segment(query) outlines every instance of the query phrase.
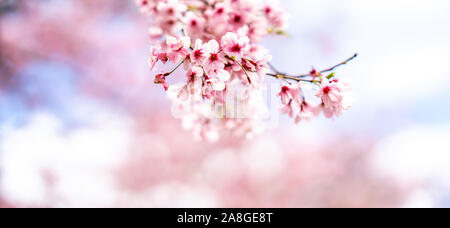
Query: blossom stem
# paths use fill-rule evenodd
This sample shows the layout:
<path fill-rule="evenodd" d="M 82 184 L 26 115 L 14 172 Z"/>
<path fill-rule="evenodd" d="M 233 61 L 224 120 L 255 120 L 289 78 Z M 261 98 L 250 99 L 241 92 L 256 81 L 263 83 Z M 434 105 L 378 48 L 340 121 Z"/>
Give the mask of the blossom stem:
<path fill-rule="evenodd" d="M 233 57 L 226 57 L 232 60 L 238 64 L 241 68 L 245 74 L 249 83 L 252 84 L 252 82 L 249 75 L 248 74 L 248 73 L 245 69 L 242 64 Z"/>
<path fill-rule="evenodd" d="M 167 76 L 173 73 L 183 64 L 184 64 L 184 63 L 186 59 L 185 59 L 177 65 L 173 70 L 167 73 L 166 72 L 166 76 Z"/>

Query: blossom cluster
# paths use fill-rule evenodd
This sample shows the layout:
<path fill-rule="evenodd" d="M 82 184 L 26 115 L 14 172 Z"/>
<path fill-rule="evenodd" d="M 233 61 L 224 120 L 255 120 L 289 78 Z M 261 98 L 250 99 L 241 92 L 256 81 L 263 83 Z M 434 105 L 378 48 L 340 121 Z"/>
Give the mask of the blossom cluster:
<path fill-rule="evenodd" d="M 332 118 L 339 115 L 349 107 L 345 94 L 349 91 L 349 84 L 335 78 L 333 72 L 325 77 L 324 73 L 334 70 L 314 71 L 306 75 L 292 76 L 278 72 L 270 65 L 271 57 L 266 49 L 260 45 L 261 38 L 271 34 L 282 35 L 286 27 L 286 14 L 275 1 L 229 0 L 136 0 L 143 12 L 149 15 L 152 20 L 152 24 L 149 29 L 149 34 L 152 44 L 149 63 L 152 70 L 157 70 L 158 63 L 174 63 L 174 69 L 168 72 L 156 74 L 154 82 L 163 86 L 174 105 L 174 113 L 179 114 L 186 128 L 193 130 L 198 138 L 216 141 L 223 133 L 228 132 L 233 135 L 249 137 L 262 130 L 262 120 L 268 110 L 261 96 L 266 87 L 265 77 L 277 78 L 281 85 L 280 95 L 282 103 L 281 112 L 290 115 L 296 123 L 317 116 L 323 112 L 326 117 Z M 307 88 L 306 84 L 311 84 L 319 101 L 315 105 L 306 99 L 303 90 Z M 181 84 L 169 84 L 169 78 L 177 78 L 175 73 L 182 65 L 186 74 Z"/>

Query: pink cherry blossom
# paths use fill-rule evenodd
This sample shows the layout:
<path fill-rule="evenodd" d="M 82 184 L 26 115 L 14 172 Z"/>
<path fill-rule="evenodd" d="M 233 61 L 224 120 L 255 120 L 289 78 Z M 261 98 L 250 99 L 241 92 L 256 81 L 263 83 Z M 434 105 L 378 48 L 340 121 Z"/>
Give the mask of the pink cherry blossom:
<path fill-rule="evenodd" d="M 266 75 L 266 74 L 270 72 L 270 67 L 268 66 L 268 62 L 270 62 L 272 58 L 272 56 L 268 55 L 267 57 L 266 55 L 263 59 L 259 60 L 253 60 L 247 59 L 243 60 L 244 64 L 246 64 L 250 70 L 256 72 L 263 80 Z"/>
<path fill-rule="evenodd" d="M 203 17 L 200 17 L 193 12 L 188 12 L 184 18 L 185 22 L 184 22 L 187 26 L 186 31 L 189 35 L 190 37 L 195 38 L 201 38 L 202 32 L 204 30 L 206 21 Z"/>
<path fill-rule="evenodd" d="M 149 63 L 151 70 L 155 70 L 156 66 L 156 64 L 159 60 L 158 55 L 156 52 L 157 51 L 156 49 L 152 47 L 150 52 L 150 56 Z"/>
<path fill-rule="evenodd" d="M 280 111 L 282 114 L 286 114 L 289 115 L 292 119 L 298 111 L 299 107 L 298 103 L 293 100 L 288 100 L 290 101 L 286 104 L 282 104 L 281 109 L 280 107 Z"/>
<path fill-rule="evenodd" d="M 182 12 L 186 11 L 187 7 L 186 5 L 177 0 L 169 0 L 165 1 L 155 1 L 158 2 L 157 7 L 157 11 L 164 16 L 169 17 L 178 17 L 180 16 Z"/>
<path fill-rule="evenodd" d="M 217 70 L 210 71 L 210 78 L 206 81 L 210 83 L 211 83 L 214 90 L 218 91 L 222 91 L 224 90 L 226 86 L 226 82 L 230 79 L 230 75 L 229 72 L 223 69 L 215 69 Z"/>
<path fill-rule="evenodd" d="M 170 49 L 169 53 L 166 55 L 168 55 L 168 59 L 173 62 L 177 62 L 184 58 L 190 54 L 189 50 L 191 42 L 189 37 L 183 37 L 179 39 L 178 39 L 174 37 L 170 36 L 168 37 L 167 38 L 167 44 Z"/>
<path fill-rule="evenodd" d="M 217 41 L 216 40 L 212 40 L 207 43 L 204 47 L 208 54 L 204 65 L 208 72 L 214 71 L 219 69 L 223 69 L 225 65 L 223 57 L 223 55 L 219 50 L 219 45 Z"/>
<path fill-rule="evenodd" d="M 169 99 L 173 101 L 178 105 L 179 105 L 188 101 L 190 96 L 189 95 L 188 87 L 187 84 L 182 84 L 184 85 L 179 85 L 171 86 L 168 91 L 168 95 Z"/>
<path fill-rule="evenodd" d="M 247 16 L 244 12 L 240 12 L 234 11 L 236 12 L 232 12 L 229 14 L 229 18 L 228 23 L 234 28 L 240 28 L 245 25 L 247 24 L 248 20 L 248 14 Z"/>
<path fill-rule="evenodd" d="M 162 84 L 165 90 L 167 91 L 169 89 L 169 85 L 166 81 L 166 76 L 168 75 L 164 74 L 158 74 L 155 76 L 154 83 L 157 84 Z"/>
<path fill-rule="evenodd" d="M 201 99 L 202 93 L 202 78 L 204 73 L 202 68 L 195 66 L 191 68 L 187 74 L 188 78 L 187 86 L 189 94 L 193 97 L 194 100 L 198 100 Z"/>
<path fill-rule="evenodd" d="M 221 44 L 224 51 L 228 56 L 238 58 L 236 59 L 241 59 L 248 49 L 249 47 L 249 38 L 247 37 L 238 37 L 238 35 L 234 33 L 227 33 L 222 39 Z"/>
<path fill-rule="evenodd" d="M 195 43 L 194 50 L 191 52 L 190 56 L 190 60 L 191 60 L 193 64 L 201 65 L 206 59 L 208 55 L 208 50 L 205 49 L 203 43 L 203 41 L 199 39 L 197 39 Z"/>
<path fill-rule="evenodd" d="M 297 101 L 300 99 L 301 92 L 299 84 L 292 84 L 288 85 L 282 86 L 280 93 L 277 95 L 281 97 L 282 104 L 286 105 L 287 104 L 292 100 Z"/>
<path fill-rule="evenodd" d="M 341 105 L 343 99 L 341 91 L 341 89 L 336 82 L 332 82 L 330 83 L 327 79 L 323 79 L 322 82 L 321 87 L 317 93 L 316 94 L 317 97 L 321 98 L 322 101 L 325 107 L 328 108 L 337 107 Z"/>
<path fill-rule="evenodd" d="M 295 123 L 297 124 L 301 122 L 302 120 L 309 121 L 314 117 L 318 115 L 320 111 L 320 110 L 318 107 L 314 106 L 307 102 L 304 99 L 300 105 L 300 109 L 295 119 Z"/>
<path fill-rule="evenodd" d="M 150 11 L 151 7 L 150 2 L 150 0 L 136 0 L 136 4 L 140 6 L 141 7 L 141 11 L 144 12 Z"/>
<path fill-rule="evenodd" d="M 315 94 L 322 99 L 322 108 L 321 106 L 322 111 L 327 118 L 332 118 L 341 116 L 344 111 L 348 110 L 351 106 L 352 101 L 352 97 L 349 84 L 341 80 L 333 79 L 332 81 L 324 80 L 322 82 L 320 90 Z"/>
<path fill-rule="evenodd" d="M 280 5 L 275 4 L 275 1 L 266 1 L 264 5 L 263 6 L 262 10 L 266 18 L 268 23 L 271 25 L 273 30 L 278 30 L 278 31 L 282 30 L 286 23 L 285 24 L 286 18 L 286 14 L 284 14 L 282 9 L 278 6 Z"/>

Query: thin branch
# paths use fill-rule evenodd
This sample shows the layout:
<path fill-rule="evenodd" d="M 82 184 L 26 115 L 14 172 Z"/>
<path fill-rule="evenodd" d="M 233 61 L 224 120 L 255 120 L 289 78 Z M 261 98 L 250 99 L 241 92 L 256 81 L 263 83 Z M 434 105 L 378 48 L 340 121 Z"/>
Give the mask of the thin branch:
<path fill-rule="evenodd" d="M 232 58 L 242 69 L 246 76 L 249 83 L 252 84 L 252 82 L 250 78 L 250 77 L 245 69 L 241 63 L 233 58 Z"/>
<path fill-rule="evenodd" d="M 187 60 L 185 59 L 179 63 L 173 70 L 165 74 L 169 75 L 173 73 L 183 64 L 185 64 L 183 63 Z"/>
<path fill-rule="evenodd" d="M 245 74 L 249 83 L 252 84 L 251 78 L 250 77 L 247 71 L 239 61 L 238 61 L 233 57 L 225 56 L 225 58 L 226 58 L 233 61 L 238 64 Z"/>
<path fill-rule="evenodd" d="M 277 74 L 281 74 L 281 73 L 274 65 L 269 62 L 267 63 L 268 65 L 272 70 L 273 71 Z"/>
<path fill-rule="evenodd" d="M 353 56 L 340 63 L 336 65 L 321 71 L 320 70 L 321 75 L 322 73 L 326 73 L 332 71 L 341 66 L 346 64 L 356 58 L 358 55 L 356 52 Z M 293 76 L 291 77 L 299 78 L 311 76 L 311 74 L 309 73 L 307 74 L 303 74 L 295 76 Z"/>
<path fill-rule="evenodd" d="M 276 74 L 268 73 L 265 75 L 273 77 L 280 79 L 286 79 L 293 80 L 299 82 L 304 82 L 314 83 L 318 82 L 314 80 L 310 80 L 299 78 L 294 77 L 281 74 Z"/>
<path fill-rule="evenodd" d="M 346 64 L 356 58 L 358 55 L 356 52 L 353 56 L 346 60 L 332 67 L 321 71 L 321 73 L 324 73 L 332 71 L 341 66 Z"/>

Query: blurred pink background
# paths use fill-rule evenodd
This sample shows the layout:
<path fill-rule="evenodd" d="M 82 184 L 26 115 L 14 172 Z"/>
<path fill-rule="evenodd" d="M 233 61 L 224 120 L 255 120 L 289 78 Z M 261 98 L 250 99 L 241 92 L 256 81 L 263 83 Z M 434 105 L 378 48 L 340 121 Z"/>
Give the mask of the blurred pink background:
<path fill-rule="evenodd" d="M 149 45 L 147 34 L 148 18 L 140 14 L 133 1 L 113 0 L 34 0 L 0 0 L 0 207 L 450 207 L 450 145 L 446 142 L 450 137 L 450 69 L 446 66 L 450 59 L 450 2 L 445 0 L 415 1 L 402 0 L 367 2 L 352 0 L 280 0 L 281 4 L 290 14 L 289 37 L 267 38 L 264 43 L 274 57 L 273 63 L 285 71 L 303 73 L 313 66 L 320 68 L 336 63 L 356 52 L 360 54 L 356 61 L 337 70 L 337 74 L 352 81 L 357 100 L 353 108 L 335 121 L 322 118 L 295 126 L 289 118 L 281 117 L 279 126 L 251 139 L 226 138 L 215 144 L 195 141 L 191 133 L 182 129 L 180 121 L 171 115 L 170 104 L 160 86 L 153 85 L 153 76 L 147 65 Z"/>

